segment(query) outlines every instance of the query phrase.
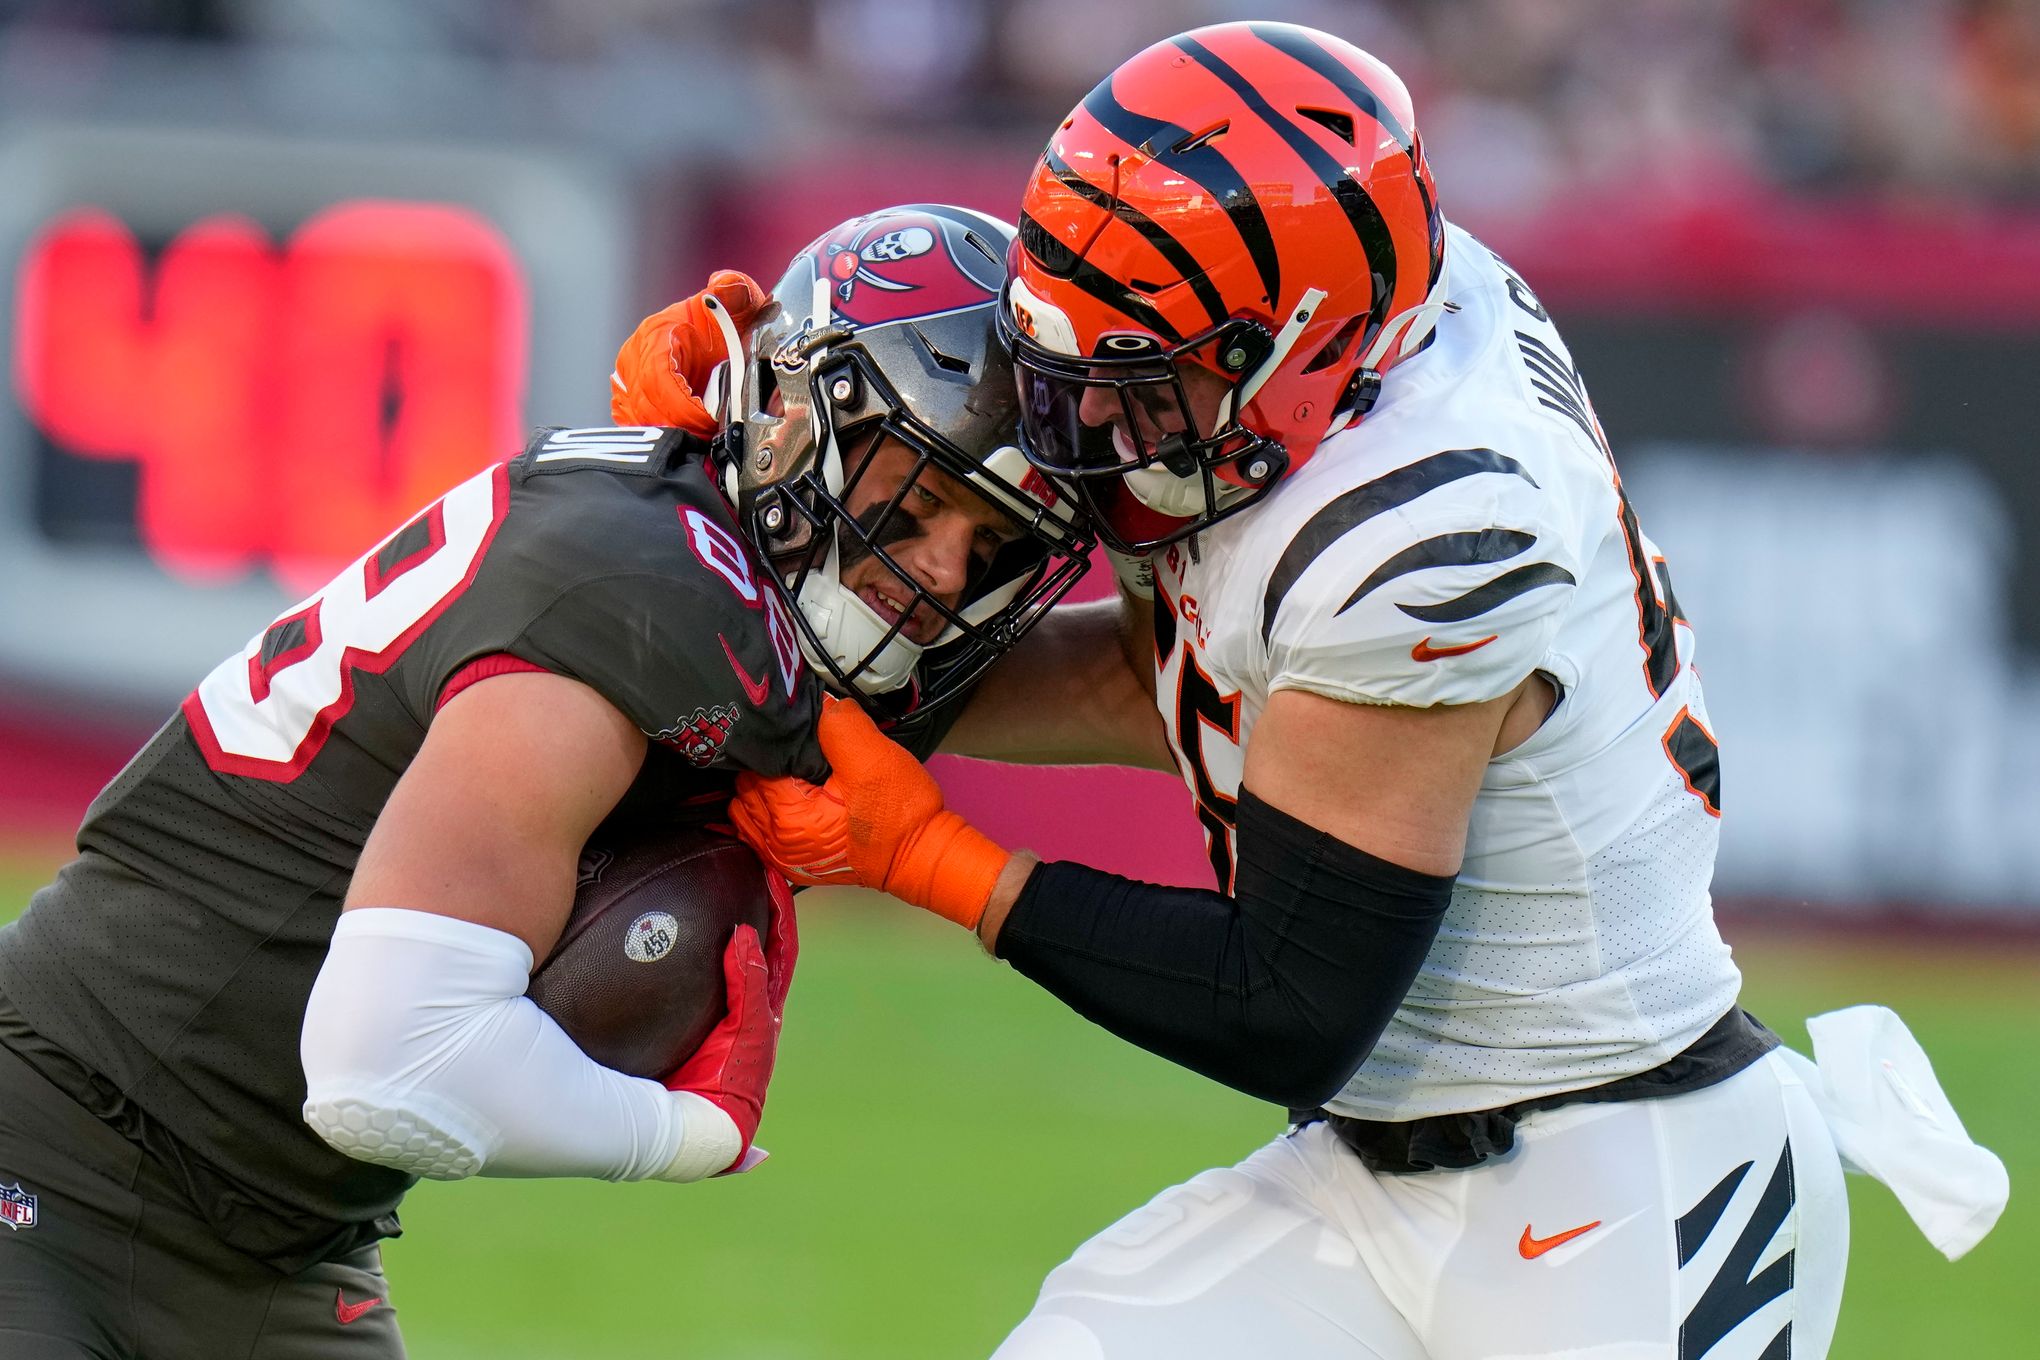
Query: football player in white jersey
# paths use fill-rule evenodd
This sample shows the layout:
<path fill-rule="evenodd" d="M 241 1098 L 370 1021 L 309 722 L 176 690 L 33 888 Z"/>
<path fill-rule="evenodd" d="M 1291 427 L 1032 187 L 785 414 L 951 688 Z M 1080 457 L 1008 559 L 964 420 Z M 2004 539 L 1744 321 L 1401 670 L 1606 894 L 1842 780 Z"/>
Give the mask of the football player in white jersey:
<path fill-rule="evenodd" d="M 1388 68 L 1339 39 L 1288 25 L 1232 24 L 1185 34 L 1139 53 L 1092 91 L 1053 135 L 1024 197 L 1004 315 L 1016 353 L 1029 458 L 1075 491 L 1130 568 L 1128 599 L 1062 611 L 987 682 L 944 745 L 970 753 L 1060 759 L 1133 755 L 1163 737 L 1208 834 L 1215 891 L 1169 889 L 1002 850 L 946 810 L 922 770 L 846 704 L 822 718 L 829 784 L 749 780 L 732 815 L 797 880 L 875 885 L 976 929 L 987 948 L 1113 1032 L 1238 1089 L 1293 1108 L 1294 1127 L 1235 1167 L 1204 1173 L 1103 1232 L 1053 1273 L 1001 1357 L 1333 1355 L 1409 1360 L 1578 1355 L 1766 1360 L 1826 1354 L 1839 1307 L 1848 1236 L 1841 1162 L 1807 1067 L 1736 1005 L 1741 978 L 1712 920 L 1709 891 L 1722 807 L 1718 750 L 1664 560 L 1638 526 L 1577 369 L 1537 296 L 1499 257 L 1442 217 L 1405 88 Z M 1151 694 L 1162 728 L 1126 721 L 1134 684 Z M 1111 645 L 1151 618 L 1153 653 Z"/>

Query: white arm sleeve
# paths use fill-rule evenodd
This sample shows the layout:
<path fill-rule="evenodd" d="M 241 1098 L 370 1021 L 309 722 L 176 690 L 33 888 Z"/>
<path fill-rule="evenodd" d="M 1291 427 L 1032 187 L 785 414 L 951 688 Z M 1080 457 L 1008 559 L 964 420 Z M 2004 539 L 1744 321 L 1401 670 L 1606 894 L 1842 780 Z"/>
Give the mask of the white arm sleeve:
<path fill-rule="evenodd" d="M 697 1180 L 716 1174 L 737 1158 L 743 1144 L 734 1120 L 705 1098 L 608 1069 L 587 1058 L 552 1018 L 524 996 L 533 959 L 526 944 L 506 932 L 432 913 L 390 908 L 367 908 L 343 912 L 308 1003 L 301 1039 L 301 1059 L 307 1082 L 304 1120 L 328 1145 L 354 1158 L 437 1180 L 473 1176 L 584 1176 L 612 1180 Z"/>

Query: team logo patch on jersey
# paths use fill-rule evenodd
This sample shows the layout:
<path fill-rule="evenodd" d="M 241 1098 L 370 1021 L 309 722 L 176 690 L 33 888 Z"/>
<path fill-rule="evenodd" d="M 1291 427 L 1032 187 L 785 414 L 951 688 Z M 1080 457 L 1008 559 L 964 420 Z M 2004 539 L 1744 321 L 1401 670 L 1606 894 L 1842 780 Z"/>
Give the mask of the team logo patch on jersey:
<path fill-rule="evenodd" d="M 860 327 L 937 315 L 981 304 L 997 298 L 1003 272 L 997 262 L 965 241 L 963 225 L 936 216 L 890 212 L 853 222 L 811 247 L 815 268 L 833 282 L 833 309 L 840 318 Z"/>
<path fill-rule="evenodd" d="M 630 960 L 640 963 L 653 963 L 666 956 L 674 946 L 677 939 L 677 919 L 666 912 L 655 911 L 642 914 L 631 923 L 625 938 L 625 953 Z"/>
<path fill-rule="evenodd" d="M 741 714 L 733 705 L 718 705 L 712 708 L 697 709 L 693 714 L 675 725 L 654 735 L 654 739 L 680 751 L 695 768 L 707 768 L 721 759 L 729 733 Z"/>
<path fill-rule="evenodd" d="M 0 1184 L 0 1222 L 4 1222 L 12 1230 L 33 1228 L 38 1220 L 38 1201 L 37 1196 L 24 1190 L 19 1183 L 11 1185 Z"/>

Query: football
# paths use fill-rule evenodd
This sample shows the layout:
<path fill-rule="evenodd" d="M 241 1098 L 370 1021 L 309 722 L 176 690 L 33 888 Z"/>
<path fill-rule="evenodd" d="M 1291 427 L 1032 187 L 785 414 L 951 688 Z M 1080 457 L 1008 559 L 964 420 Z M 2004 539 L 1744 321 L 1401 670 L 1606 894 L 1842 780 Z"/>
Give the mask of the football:
<path fill-rule="evenodd" d="M 735 926 L 749 923 L 766 939 L 771 908 L 763 866 L 752 850 L 727 832 L 697 826 L 615 835 L 600 833 L 583 851 L 573 909 L 557 944 L 533 975 L 526 995 L 556 1020 L 590 1058 L 614 1070 L 658 1080 L 675 1070 L 694 1052 L 727 1011 L 722 958 Z"/>

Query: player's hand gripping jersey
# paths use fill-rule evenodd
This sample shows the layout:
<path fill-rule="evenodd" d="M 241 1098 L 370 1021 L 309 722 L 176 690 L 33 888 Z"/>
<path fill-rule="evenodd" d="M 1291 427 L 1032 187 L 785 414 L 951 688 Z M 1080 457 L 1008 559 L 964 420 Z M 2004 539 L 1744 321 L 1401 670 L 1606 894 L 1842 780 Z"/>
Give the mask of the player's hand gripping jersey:
<path fill-rule="evenodd" d="M 1579 375 L 1546 312 L 1517 276 L 1470 235 L 1450 227 L 1438 296 L 1450 302 L 1427 348 L 1391 371 L 1373 415 L 1327 442 L 1259 506 L 1156 554 L 1158 702 L 1206 831 L 1219 888 L 1230 887 L 1232 825 L 1246 743 L 1271 692 L 1292 688 L 1351 702 L 1428 706 L 1493 700 L 1541 670 L 1561 695 L 1543 728 L 1489 767 L 1476 802 L 1450 910 L 1414 984 L 1366 1062 L 1328 1109 L 1380 1121 L 1486 1109 L 1638 1074 L 1681 1052 L 1735 1004 L 1740 978 L 1710 918 L 1708 888 L 1718 834 L 1719 769 L 1691 649 L 1660 555 L 1638 529 Z"/>
<path fill-rule="evenodd" d="M 223 1238 L 256 1255 L 309 1260 L 394 1229 L 390 1214 L 412 1177 L 332 1151 L 301 1120 L 300 1026 L 359 853 L 390 792 L 419 749 L 434 711 L 468 683 L 513 669 L 548 670 L 591 686 L 653 739 L 646 762 L 611 822 L 719 818 L 734 772 L 823 774 L 812 735 L 819 699 L 780 597 L 763 581 L 704 465 L 703 445 L 676 430 L 626 428 L 546 431 L 518 458 L 480 473 L 408 523 L 221 664 L 91 808 L 78 837 L 80 855 L 0 938 L 0 1040 L 176 1169 Z"/>

